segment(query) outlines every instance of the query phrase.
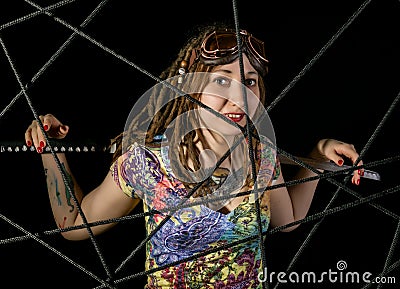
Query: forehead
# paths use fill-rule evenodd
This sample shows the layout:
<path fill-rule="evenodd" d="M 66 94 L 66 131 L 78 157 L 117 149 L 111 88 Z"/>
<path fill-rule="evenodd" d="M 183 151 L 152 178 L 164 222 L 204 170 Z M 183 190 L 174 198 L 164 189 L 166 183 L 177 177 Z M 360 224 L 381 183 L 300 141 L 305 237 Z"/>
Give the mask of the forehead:
<path fill-rule="evenodd" d="M 240 73 L 240 66 L 239 57 L 232 61 L 231 63 L 219 65 L 214 67 L 213 71 L 217 72 L 218 71 L 224 71 L 228 72 L 235 73 L 235 74 Z M 247 73 L 252 72 L 257 73 L 257 71 L 252 65 L 249 59 L 245 53 L 243 53 L 243 64 L 244 72 Z"/>

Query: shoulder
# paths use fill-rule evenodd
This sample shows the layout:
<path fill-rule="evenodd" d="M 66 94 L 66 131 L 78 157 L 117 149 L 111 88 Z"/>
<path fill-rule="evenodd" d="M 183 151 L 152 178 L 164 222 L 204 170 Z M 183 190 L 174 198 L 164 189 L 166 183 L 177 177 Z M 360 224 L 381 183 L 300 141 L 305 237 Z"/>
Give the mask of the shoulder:
<path fill-rule="evenodd" d="M 136 191 L 144 187 L 151 186 L 151 184 L 161 178 L 162 173 L 161 170 L 161 158 L 157 148 L 139 144 L 138 143 L 134 143 L 127 147 L 125 152 L 116 159 L 111 166 L 111 173 L 115 181 L 122 190 L 131 196 L 135 190 Z"/>
<path fill-rule="evenodd" d="M 258 153 L 258 157 L 262 160 L 264 159 L 268 159 L 274 162 L 278 161 L 277 154 L 276 144 L 271 141 L 268 137 L 264 136 L 260 136 L 260 140 L 257 152 Z"/>
<path fill-rule="evenodd" d="M 276 180 L 281 173 L 281 169 L 279 159 L 277 154 L 276 144 L 271 141 L 268 137 L 264 136 L 260 136 L 260 143 L 257 151 L 259 162 L 259 174 L 265 176 L 272 177 L 272 180 Z"/>

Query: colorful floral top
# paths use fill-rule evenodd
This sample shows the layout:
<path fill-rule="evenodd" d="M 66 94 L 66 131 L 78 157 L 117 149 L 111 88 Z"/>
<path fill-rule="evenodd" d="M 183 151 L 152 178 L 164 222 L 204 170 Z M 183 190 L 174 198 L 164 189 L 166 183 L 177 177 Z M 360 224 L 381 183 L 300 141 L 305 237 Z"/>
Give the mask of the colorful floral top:
<path fill-rule="evenodd" d="M 234 209 L 227 214 L 211 209 L 204 204 L 195 204 L 191 206 L 182 206 L 174 212 L 173 207 L 182 203 L 191 204 L 199 198 L 185 198 L 189 191 L 184 186 L 172 173 L 168 156 L 168 146 L 153 148 L 145 147 L 135 144 L 130 147 L 111 167 L 114 179 L 121 189 L 128 195 L 134 198 L 142 197 L 145 212 L 153 209 L 164 212 L 146 217 L 146 226 L 147 234 L 154 234 L 146 245 L 146 270 L 153 269 L 153 273 L 148 274 L 148 283 L 145 288 L 149 289 L 158 288 L 162 289 L 173 288 L 185 289 L 206 288 L 214 288 L 218 289 L 227 288 L 263 288 L 258 278 L 258 273 L 262 271 L 261 254 L 259 246 L 257 214 L 255 203 L 246 198 Z M 269 146 L 261 145 L 258 151 L 259 161 L 259 172 L 257 181 L 260 187 L 265 187 L 272 184 L 279 174 L 280 166 L 275 153 Z M 265 192 L 262 197 L 261 216 L 263 231 L 267 230 L 270 220 L 269 193 Z"/>

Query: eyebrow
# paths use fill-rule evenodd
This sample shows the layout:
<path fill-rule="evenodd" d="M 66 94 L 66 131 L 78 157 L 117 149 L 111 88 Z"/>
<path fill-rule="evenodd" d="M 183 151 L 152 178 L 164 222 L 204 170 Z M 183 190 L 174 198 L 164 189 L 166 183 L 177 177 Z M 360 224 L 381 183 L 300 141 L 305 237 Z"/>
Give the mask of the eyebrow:
<path fill-rule="evenodd" d="M 219 72 L 223 72 L 227 74 L 232 74 L 232 71 L 231 70 L 223 69 L 216 69 L 218 70 L 214 70 L 213 73 Z M 258 75 L 258 72 L 255 70 L 251 70 L 245 73 L 247 75 Z"/>

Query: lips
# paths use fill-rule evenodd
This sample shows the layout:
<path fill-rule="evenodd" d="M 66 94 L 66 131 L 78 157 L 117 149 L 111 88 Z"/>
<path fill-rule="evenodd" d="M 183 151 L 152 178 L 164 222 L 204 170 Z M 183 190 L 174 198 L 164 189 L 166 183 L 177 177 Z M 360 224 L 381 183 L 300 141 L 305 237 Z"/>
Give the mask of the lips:
<path fill-rule="evenodd" d="M 244 118 L 245 114 L 243 113 L 225 113 L 224 115 L 230 119 L 234 122 L 238 123 L 239 122 Z"/>

